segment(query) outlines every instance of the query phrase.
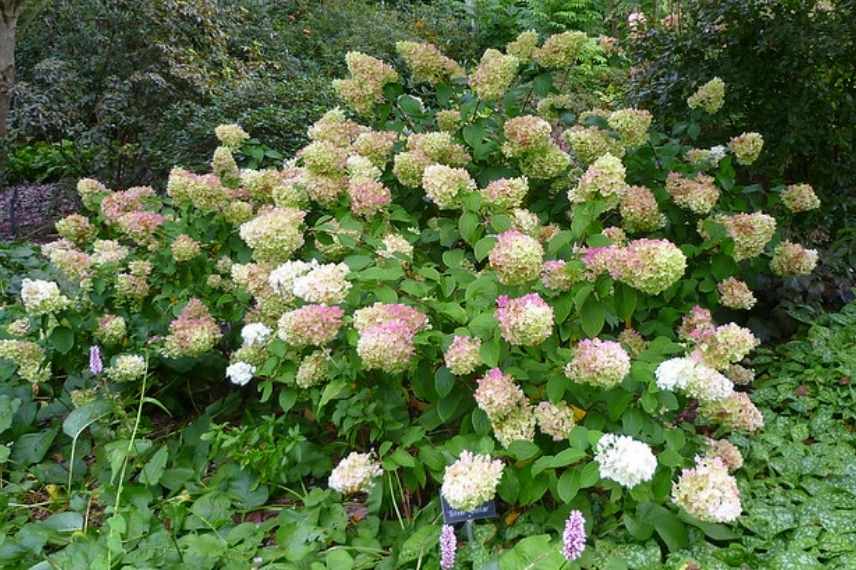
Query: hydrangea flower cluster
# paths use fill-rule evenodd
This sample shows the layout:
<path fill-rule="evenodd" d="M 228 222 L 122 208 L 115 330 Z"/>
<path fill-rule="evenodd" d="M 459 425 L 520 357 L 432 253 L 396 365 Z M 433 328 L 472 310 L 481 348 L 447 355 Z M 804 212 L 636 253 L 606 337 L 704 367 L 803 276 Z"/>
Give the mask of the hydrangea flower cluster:
<path fill-rule="evenodd" d="M 295 378 L 295 382 L 297 386 L 305 389 L 319 384 L 327 378 L 329 371 L 329 366 L 331 359 L 329 349 L 318 349 L 303 358 L 297 371 Z"/>
<path fill-rule="evenodd" d="M 376 369 L 391 373 L 401 373 L 408 367 L 415 352 L 414 335 L 427 326 L 427 317 L 418 311 L 405 305 L 376 303 L 370 307 L 362 308 L 354 313 L 353 323 L 359 334 L 357 353 L 360 357 L 366 370 Z"/>
<path fill-rule="evenodd" d="M 521 388 L 515 384 L 511 375 L 505 374 L 498 368 L 493 368 L 482 377 L 478 379 L 478 385 L 474 393 L 474 397 L 479 408 L 483 410 L 493 422 L 498 422 L 510 415 L 517 408 L 529 403 Z"/>
<path fill-rule="evenodd" d="M 728 150 L 725 146 L 718 145 L 707 149 L 703 149 L 693 148 L 688 150 L 685 155 L 686 160 L 697 169 L 704 170 L 716 167 L 719 163 L 727 154 Z"/>
<path fill-rule="evenodd" d="M 706 458 L 698 457 L 694 468 L 683 470 L 678 480 L 672 486 L 672 500 L 689 514 L 704 522 L 727 523 L 737 519 L 742 511 L 739 491 L 734 477 L 729 474 L 726 466 L 720 458 Z"/>
<path fill-rule="evenodd" d="M 678 206 L 688 209 L 696 214 L 708 214 L 719 199 L 720 193 L 712 177 L 700 174 L 691 179 L 687 178 L 676 172 L 672 172 L 667 176 L 666 188 L 672 198 Z"/>
<path fill-rule="evenodd" d="M 451 209 L 459 207 L 462 194 L 476 190 L 476 185 L 466 170 L 462 168 L 453 168 L 439 164 L 433 164 L 424 169 L 422 180 L 422 184 L 428 198 L 441 209 Z"/>
<path fill-rule="evenodd" d="M 189 261 L 201 253 L 201 246 L 196 240 L 185 234 L 180 234 L 173 242 L 171 246 L 171 252 L 175 261 L 179 263 Z"/>
<path fill-rule="evenodd" d="M 743 466 L 744 460 L 740 450 L 732 443 L 725 439 L 716 439 L 705 438 L 706 447 L 705 452 L 705 457 L 710 458 L 719 458 L 727 468 L 729 472 L 733 472 L 739 469 Z"/>
<path fill-rule="evenodd" d="M 613 434 L 604 434 L 598 442 L 594 459 L 598 465 L 601 478 L 612 480 L 627 488 L 631 488 L 641 483 L 652 479 L 657 466 L 657 460 L 649 446 L 628 436 Z"/>
<path fill-rule="evenodd" d="M 782 276 L 797 276 L 810 274 L 816 267 L 818 260 L 818 252 L 813 249 L 808 249 L 799 244 L 793 243 L 788 241 L 784 241 L 776 246 L 770 265 L 771 270 L 777 275 Z"/>
<path fill-rule="evenodd" d="M 513 345 L 524 346 L 534 346 L 546 340 L 552 333 L 554 322 L 554 315 L 552 307 L 548 304 L 536 293 L 531 293 L 521 297 L 513 298 L 503 295 L 497 298 L 497 309 L 496 314 L 502 338 Z"/>
<path fill-rule="evenodd" d="M 56 222 L 55 226 L 56 230 L 60 237 L 68 240 L 80 246 L 84 245 L 94 239 L 97 234 L 97 229 L 86 217 L 79 214 L 72 214 Z"/>
<path fill-rule="evenodd" d="M 392 67 L 378 59 L 356 51 L 352 51 L 347 53 L 345 58 L 350 77 L 333 81 L 332 86 L 339 97 L 358 113 L 365 115 L 370 114 L 375 104 L 383 101 L 383 91 L 386 84 L 398 82 L 398 74 Z"/>
<path fill-rule="evenodd" d="M 522 158 L 529 154 L 536 154 L 541 152 L 552 144 L 552 128 L 548 122 L 536 116 L 530 115 L 525 115 L 512 118 L 505 122 L 504 128 L 505 141 L 501 149 L 505 155 L 512 158 Z"/>
<path fill-rule="evenodd" d="M 609 126 L 617 132 L 623 145 L 629 148 L 634 148 L 646 144 L 648 140 L 648 132 L 653 118 L 650 112 L 633 108 L 617 110 L 611 113 L 607 120 Z"/>
<path fill-rule="evenodd" d="M 547 401 L 542 401 L 535 408 L 534 412 L 538 427 L 544 434 L 548 435 L 555 441 L 561 441 L 566 439 L 575 425 L 574 413 L 571 407 L 565 402 L 554 403 Z"/>
<path fill-rule="evenodd" d="M 232 149 L 238 149 L 244 142 L 250 138 L 248 133 L 241 128 L 239 124 L 221 124 L 215 128 L 215 137 L 225 146 Z"/>
<path fill-rule="evenodd" d="M 700 406 L 699 411 L 702 416 L 729 429 L 752 433 L 762 428 L 764 424 L 763 416 L 745 392 L 735 392 L 729 397 L 721 400 L 706 402 Z"/>
<path fill-rule="evenodd" d="M 662 228 L 666 222 L 665 215 L 661 213 L 654 195 L 649 189 L 643 186 L 629 186 L 623 190 L 619 203 L 619 211 L 622 218 L 622 227 L 627 231 L 632 233 L 649 232 Z"/>
<path fill-rule="evenodd" d="M 574 382 L 583 383 L 606 389 L 618 386 L 630 371 L 630 357 L 618 342 L 606 341 L 596 339 L 584 339 L 577 344 L 572 361 L 567 364 L 564 371 L 566 376 Z"/>
<path fill-rule="evenodd" d="M 726 377 L 715 369 L 697 362 L 690 358 L 672 358 L 661 363 L 655 371 L 657 386 L 665 390 L 684 390 L 689 397 L 697 399 L 702 402 L 719 401 L 729 397 L 733 394 L 733 383 Z"/>
<path fill-rule="evenodd" d="M 524 63 L 530 62 L 538 51 L 538 46 L 539 40 L 537 32 L 530 30 L 519 33 L 515 39 L 506 45 L 506 52 Z"/>
<path fill-rule="evenodd" d="M 723 306 L 734 309 L 749 310 L 756 304 L 757 300 L 751 290 L 746 283 L 735 278 L 731 277 L 718 284 L 718 290 L 720 297 L 720 301 Z"/>
<path fill-rule="evenodd" d="M 550 290 L 559 292 L 568 291 L 578 279 L 572 271 L 572 267 L 565 260 L 549 260 L 543 263 L 541 271 L 541 282 L 544 287 Z"/>
<path fill-rule="evenodd" d="M 482 360 L 480 355 L 481 339 L 464 336 L 455 335 L 449 347 L 444 354 L 444 358 L 446 366 L 453 374 L 461 376 L 470 374 L 482 365 Z"/>
<path fill-rule="evenodd" d="M 222 336 L 219 325 L 211 316 L 206 306 L 199 300 L 194 298 L 187 303 L 178 318 L 169 325 L 169 333 L 165 340 L 164 349 L 164 354 L 172 358 L 189 357 L 197 357 L 211 350 L 219 341 Z"/>
<path fill-rule="evenodd" d="M 55 313 L 61 311 L 70 305 L 70 301 L 66 296 L 62 295 L 56 282 L 42 280 L 25 278 L 22 282 L 20 295 L 22 302 L 27 313 L 32 316 L 38 316 Z"/>
<path fill-rule="evenodd" d="M 820 201 L 813 189 L 809 184 L 794 184 L 788 186 L 781 196 L 782 201 L 791 213 L 800 213 L 816 209 L 820 207 Z"/>
<path fill-rule="evenodd" d="M 142 379 L 147 370 L 147 365 L 145 360 L 142 356 L 134 354 L 124 354 L 115 357 L 113 363 L 106 371 L 107 376 L 115 382 L 120 383 L 136 381 Z"/>
<path fill-rule="evenodd" d="M 111 314 L 104 314 L 98 321 L 97 327 L 94 333 L 95 337 L 104 344 L 108 346 L 118 345 L 125 339 L 127 332 L 127 327 L 126 322 L 123 317 Z"/>
<path fill-rule="evenodd" d="M 427 83 L 431 85 L 435 85 L 444 81 L 465 76 L 465 72 L 458 63 L 444 55 L 437 47 L 429 43 L 420 43 L 409 41 L 400 41 L 395 44 L 396 50 L 410 70 L 412 79 L 416 83 Z"/>
<path fill-rule="evenodd" d="M 580 179 L 577 186 L 569 190 L 568 197 L 572 203 L 585 203 L 597 198 L 605 200 L 609 207 L 616 207 L 627 185 L 625 181 L 626 171 L 620 159 L 608 153 L 594 160 Z"/>
<path fill-rule="evenodd" d="M 611 248 L 612 254 L 608 256 L 606 261 L 610 275 L 615 279 L 650 295 L 656 295 L 666 290 L 682 277 L 686 268 L 686 257 L 676 245 L 666 240 L 640 239 L 629 242 L 624 248 Z"/>
<path fill-rule="evenodd" d="M 95 179 L 88 178 L 84 178 L 79 180 L 76 186 L 77 191 L 85 208 L 91 211 L 100 211 L 101 200 L 111 192 L 105 186 Z"/>
<path fill-rule="evenodd" d="M 739 362 L 760 344 L 758 340 L 749 329 L 740 326 L 734 323 L 729 323 L 715 328 L 712 334 L 707 335 L 697 346 L 696 353 L 704 363 L 718 370 L 724 370 L 731 364 Z"/>
<path fill-rule="evenodd" d="M 714 114 L 723 106 L 725 95 L 725 83 L 719 77 L 715 77 L 703 85 L 687 99 L 688 106 L 692 109 L 696 109 L 700 108 L 709 114 Z"/>
<path fill-rule="evenodd" d="M 626 150 L 620 139 L 613 137 L 608 131 L 595 126 L 584 127 L 580 125 L 575 125 L 564 132 L 563 137 L 573 151 L 576 158 L 583 164 L 588 165 L 607 154 L 620 158 L 624 156 Z"/>
<path fill-rule="evenodd" d="M 278 337 L 288 344 L 296 347 L 309 346 L 322 346 L 332 341 L 338 333 L 342 325 L 344 312 L 340 307 L 321 305 L 309 305 L 284 313 L 278 321 Z"/>
<path fill-rule="evenodd" d="M 516 77 L 519 62 L 517 58 L 512 55 L 505 55 L 495 49 L 487 49 L 482 56 L 478 67 L 470 78 L 470 84 L 473 90 L 482 101 L 494 101 L 501 99 Z"/>
<path fill-rule="evenodd" d="M 31 341 L 2 339 L 0 343 L 0 359 L 5 359 L 14 363 L 17 367 L 17 373 L 24 380 L 33 384 L 37 384 L 47 381 L 51 376 L 51 366 L 49 361 L 45 363 L 45 354 L 44 349 L 36 343 Z"/>
<path fill-rule="evenodd" d="M 255 375 L 256 371 L 256 367 L 249 363 L 241 361 L 239 361 L 229 365 L 226 370 L 226 376 L 229 380 L 232 383 L 239 386 L 244 386 L 250 382 Z"/>
<path fill-rule="evenodd" d="M 461 121 L 461 115 L 459 110 L 441 110 L 436 113 L 435 117 L 439 130 L 441 131 L 450 133 L 456 131 L 460 127 Z"/>
<path fill-rule="evenodd" d="M 636 358 L 647 349 L 648 343 L 639 332 L 631 328 L 624 328 L 618 336 L 618 340 L 621 345 L 627 352 L 631 358 Z"/>
<path fill-rule="evenodd" d="M 584 32 L 576 31 L 569 31 L 549 36 L 542 46 L 533 54 L 535 60 L 542 66 L 546 68 L 558 69 L 562 69 L 570 67 L 575 64 L 579 55 L 589 39 Z"/>
<path fill-rule="evenodd" d="M 496 271 L 498 280 L 504 285 L 518 285 L 528 283 L 538 278 L 543 262 L 543 248 L 538 241 L 516 230 L 507 230 L 498 236 L 496 243 L 490 253 L 489 260 L 491 268 Z"/>
<path fill-rule="evenodd" d="M 753 132 L 744 133 L 731 139 L 729 143 L 729 148 L 734 154 L 737 161 L 740 165 L 750 165 L 756 161 L 760 154 L 764 143 L 763 137 L 759 133 Z"/>
<path fill-rule="evenodd" d="M 328 480 L 328 486 L 343 495 L 352 495 L 360 493 L 367 493 L 374 485 L 375 479 L 383 474 L 383 468 L 375 461 L 373 452 L 365 453 L 351 452 L 348 456 L 341 460 L 331 473 Z"/>
<path fill-rule="evenodd" d="M 758 256 L 762 253 L 767 243 L 772 239 L 776 229 L 776 220 L 772 216 L 759 212 L 748 214 L 744 213 L 729 215 L 718 215 L 713 217 L 713 221 L 724 226 L 728 236 L 734 240 L 733 258 L 738 261 Z M 707 238 L 706 232 L 702 230 L 703 237 Z"/>
<path fill-rule="evenodd" d="M 342 303 L 353 285 L 346 280 L 350 270 L 346 263 L 320 265 L 315 262 L 309 265 L 308 271 L 293 278 L 292 292 L 295 296 L 308 303 L 332 305 Z"/>
<path fill-rule="evenodd" d="M 265 209 L 250 221 L 243 223 L 240 227 L 240 236 L 253 251 L 253 257 L 259 261 L 281 262 L 286 260 L 299 248 L 303 245 L 304 239 L 300 229 L 305 215 L 303 211 L 292 208 L 278 208 L 274 207 Z"/>
<path fill-rule="evenodd" d="M 491 206 L 502 209 L 508 209 L 519 208 L 522 204 L 525 197 L 529 190 L 527 178 L 524 176 L 515 178 L 501 178 L 493 181 L 480 191 L 483 202 Z"/>
<path fill-rule="evenodd" d="M 387 258 L 401 257 L 412 258 L 414 249 L 413 245 L 405 238 L 399 234 L 387 234 L 382 241 L 384 248 L 377 253 L 382 257 Z"/>
<path fill-rule="evenodd" d="M 484 503 L 494 498 L 503 470 L 503 463 L 499 460 L 493 460 L 489 455 L 475 454 L 465 449 L 460 455 L 456 462 L 446 467 L 441 488 L 442 495 L 449 505 L 456 509 L 466 512 L 472 511 Z"/>

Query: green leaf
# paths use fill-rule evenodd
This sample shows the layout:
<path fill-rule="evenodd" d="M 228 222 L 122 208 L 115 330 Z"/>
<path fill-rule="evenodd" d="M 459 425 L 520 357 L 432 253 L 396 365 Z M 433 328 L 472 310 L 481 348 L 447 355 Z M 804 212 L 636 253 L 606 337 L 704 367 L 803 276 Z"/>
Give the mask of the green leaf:
<path fill-rule="evenodd" d="M 515 440 L 508 446 L 508 450 L 518 461 L 525 461 L 536 457 L 540 452 L 540 448 L 535 444 L 531 442 L 522 440 Z"/>
<path fill-rule="evenodd" d="M 80 513 L 69 511 L 67 512 L 57 513 L 49 517 L 41 523 L 55 532 L 68 533 L 82 530 L 84 521 L 83 517 Z"/>
<path fill-rule="evenodd" d="M 477 214 L 470 211 L 465 211 L 460 217 L 458 223 L 459 232 L 464 240 L 471 245 L 477 242 L 482 230 L 481 222 Z"/>
<path fill-rule="evenodd" d="M 571 243 L 573 239 L 573 235 L 570 231 L 564 230 L 557 233 L 551 238 L 547 244 L 547 251 L 550 255 L 554 255 L 565 246 Z"/>
<path fill-rule="evenodd" d="M 108 414 L 112 409 L 114 405 L 106 400 L 96 400 L 75 409 L 64 419 L 62 426 L 63 432 L 73 439 L 79 438 L 80 433 L 99 418 Z"/>
<path fill-rule="evenodd" d="M 53 330 L 50 336 L 50 342 L 57 351 L 63 354 L 68 353 L 74 345 L 74 333 L 69 327 L 59 326 Z"/>
<path fill-rule="evenodd" d="M 354 561 L 352 556 L 345 550 L 329 550 L 325 557 L 325 563 L 327 568 L 331 570 L 351 570 L 353 567 Z"/>
<path fill-rule="evenodd" d="M 404 565 L 408 563 L 424 556 L 430 549 L 434 548 L 440 530 L 436 526 L 427 525 L 421 527 L 414 532 L 412 532 L 402 545 L 398 558 L 399 565 Z"/>
<path fill-rule="evenodd" d="M 17 439 L 13 446 L 12 460 L 15 462 L 28 465 L 40 462 L 44 457 L 49 449 L 59 431 L 59 427 L 34 433 L 24 434 Z"/>
<path fill-rule="evenodd" d="M 480 239 L 474 246 L 474 254 L 477 261 L 483 261 L 489 254 L 496 242 L 496 238 L 489 236 Z"/>
<path fill-rule="evenodd" d="M 444 366 L 439 368 L 435 374 L 435 389 L 440 397 L 442 398 L 448 395 L 452 390 L 455 384 L 455 377 L 447 367 Z"/>
<path fill-rule="evenodd" d="M 293 407 L 297 400 L 298 396 L 297 390 L 286 388 L 280 390 L 278 400 L 280 407 L 285 414 Z"/>
<path fill-rule="evenodd" d="M 13 399 L 6 395 L 0 395 L 0 433 L 1 433 L 11 427 L 14 415 L 15 415 L 20 407 L 21 403 L 21 399 Z"/>
<path fill-rule="evenodd" d="M 480 351 L 480 355 L 485 364 L 490 367 L 498 367 L 501 349 L 501 345 L 499 337 L 495 337 L 492 339 L 481 344 Z"/>
<path fill-rule="evenodd" d="M 397 464 L 402 466 L 411 468 L 416 465 L 415 461 L 411 454 L 403 448 L 399 447 L 388 457 Z"/>
<path fill-rule="evenodd" d="M 549 400 L 554 403 L 557 403 L 561 401 L 565 393 L 569 383 L 565 376 L 555 375 L 548 380 L 546 388 L 546 392 Z"/>
<path fill-rule="evenodd" d="M 318 407 L 319 410 L 323 408 L 327 403 L 334 399 L 342 397 L 348 386 L 346 380 L 340 379 L 329 383 L 324 388 Z"/>
<path fill-rule="evenodd" d="M 580 313 L 582 328 L 588 337 L 596 337 L 600 332 L 604 326 L 606 313 L 604 305 L 602 304 L 593 297 L 589 296 L 583 305 Z"/>
<path fill-rule="evenodd" d="M 615 307 L 620 318 L 625 322 L 629 322 L 636 308 L 638 300 L 638 295 L 635 289 L 621 283 L 615 283 Z"/>
<path fill-rule="evenodd" d="M 557 484 L 557 492 L 560 498 L 563 502 L 568 503 L 573 500 L 580 488 L 579 477 L 579 472 L 575 469 L 568 469 L 564 471 Z"/>
<path fill-rule="evenodd" d="M 169 454 L 166 446 L 161 446 L 143 467 L 139 476 L 139 481 L 146 485 L 152 486 L 157 484 L 160 480 L 164 472 L 167 462 Z"/>

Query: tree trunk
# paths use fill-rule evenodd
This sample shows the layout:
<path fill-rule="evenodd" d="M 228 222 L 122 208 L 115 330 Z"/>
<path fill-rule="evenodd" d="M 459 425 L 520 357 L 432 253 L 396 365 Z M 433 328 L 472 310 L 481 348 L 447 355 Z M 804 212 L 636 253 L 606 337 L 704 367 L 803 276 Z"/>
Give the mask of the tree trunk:
<path fill-rule="evenodd" d="M 20 4 L 17 0 L 0 0 L 0 138 L 7 133 L 7 125 L 11 99 L 11 91 L 15 81 L 15 56 L 16 30 Z"/>

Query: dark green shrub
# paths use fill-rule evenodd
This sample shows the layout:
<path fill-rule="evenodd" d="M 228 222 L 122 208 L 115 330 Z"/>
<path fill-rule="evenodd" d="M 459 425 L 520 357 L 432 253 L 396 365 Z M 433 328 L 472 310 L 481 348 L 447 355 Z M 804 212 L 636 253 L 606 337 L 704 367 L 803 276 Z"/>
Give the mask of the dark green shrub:
<path fill-rule="evenodd" d="M 832 3 L 801 0 L 770 2 L 763 0 L 689 0 L 682 9 L 679 25 L 667 27 L 648 21 L 648 27 L 628 41 L 635 65 L 631 88 L 636 103 L 655 112 L 661 120 L 683 114 L 687 96 L 715 75 L 723 79 L 728 87 L 724 111 L 726 119 L 706 130 L 702 144 L 725 139 L 749 128 L 762 133 L 767 144 L 764 159 L 755 166 L 754 175 L 775 180 L 811 182 L 831 197 L 852 186 L 852 173 L 856 167 L 856 85 L 854 67 L 856 60 L 856 4 L 851 0 Z"/>

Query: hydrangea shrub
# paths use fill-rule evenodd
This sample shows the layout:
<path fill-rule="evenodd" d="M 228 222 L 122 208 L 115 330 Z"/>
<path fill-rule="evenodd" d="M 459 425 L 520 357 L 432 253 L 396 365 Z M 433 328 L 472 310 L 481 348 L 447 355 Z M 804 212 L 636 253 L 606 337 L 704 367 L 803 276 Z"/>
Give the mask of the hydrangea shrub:
<path fill-rule="evenodd" d="M 241 169 L 241 146 L 250 137 L 238 125 L 222 125 L 208 174 L 173 169 L 162 193 L 146 187 L 112 190 L 89 178 L 77 186 L 88 215 L 72 215 L 56 224 L 61 238 L 42 249 L 60 276 L 57 282 L 27 280 L 9 316 L 0 350 L 19 378 L 41 393 L 67 389 L 77 407 L 137 391 L 144 378 L 178 411 L 187 394 L 232 391 L 250 410 L 286 413 L 295 447 L 280 457 L 276 483 L 327 487 L 370 506 L 369 526 L 398 512 L 400 497 L 436 511 L 438 491 L 455 508 L 469 510 L 492 498 L 500 501 L 499 546 L 513 544 L 515 518 L 554 527 L 557 557 L 584 558 L 586 533 L 613 532 L 644 540 L 656 532 L 670 550 L 686 545 L 686 523 L 734 522 L 740 514 L 740 496 L 730 471 L 743 463 L 727 434 L 760 430 L 764 422 L 745 387 L 753 373 L 740 364 L 759 343 L 751 331 L 733 322 L 754 305 L 759 275 L 797 276 L 812 272 L 818 254 L 786 239 L 788 215 L 819 207 L 810 186 L 793 184 L 780 193 L 741 183 L 735 169 L 760 159 L 764 138 L 751 132 L 707 150 L 691 147 L 692 133 L 653 131 L 651 114 L 641 109 L 592 110 L 577 116 L 545 112 L 584 49 L 597 49 L 595 40 L 573 31 L 540 40 L 529 31 L 501 51 L 491 50 L 469 71 L 428 44 L 401 42 L 399 68 L 363 53 L 347 54 L 348 76 L 333 83 L 344 107 L 331 110 L 307 130 L 312 141 L 279 169 Z M 728 88 L 715 78 L 687 101 L 691 108 L 715 114 Z M 456 539 L 444 526 L 442 548 L 432 555 L 446 568 L 454 564 Z M 230 458 L 253 470 L 239 447 Z M 99 366 L 88 366 L 92 346 L 98 346 Z"/>

